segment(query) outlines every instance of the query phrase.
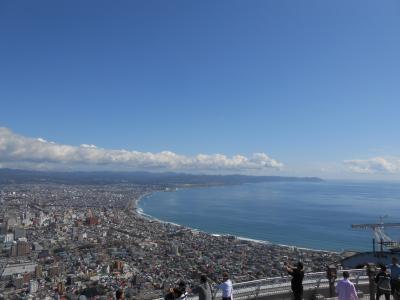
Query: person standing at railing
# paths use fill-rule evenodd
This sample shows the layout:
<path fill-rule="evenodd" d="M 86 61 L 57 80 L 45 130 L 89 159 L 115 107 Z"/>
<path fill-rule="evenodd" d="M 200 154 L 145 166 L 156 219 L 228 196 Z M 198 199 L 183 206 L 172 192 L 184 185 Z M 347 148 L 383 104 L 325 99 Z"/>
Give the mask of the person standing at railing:
<path fill-rule="evenodd" d="M 397 257 L 393 256 L 392 259 L 392 263 L 390 266 L 390 273 L 391 283 L 391 292 L 394 298 L 395 299 L 399 299 L 400 289 L 400 264 L 399 266 Z"/>
<path fill-rule="evenodd" d="M 381 268 L 380 272 L 376 275 L 375 280 L 376 285 L 377 283 L 377 290 L 376 299 L 379 300 L 379 299 L 381 295 L 385 295 L 385 300 L 389 300 L 390 299 L 391 287 L 391 283 L 390 285 L 391 280 L 390 275 L 387 271 L 386 265 L 382 265 Z"/>
<path fill-rule="evenodd" d="M 338 295 L 338 300 L 358 300 L 358 296 L 354 285 L 349 279 L 349 272 L 345 271 L 343 273 L 343 279 L 338 282 L 336 288 L 336 292 Z"/>
<path fill-rule="evenodd" d="M 303 295 L 303 284 L 302 284 L 304 276 L 303 264 L 301 262 L 297 262 L 296 266 L 289 265 L 291 264 L 286 263 L 286 269 L 288 273 L 288 274 L 292 276 L 291 285 L 292 293 L 293 291 L 294 300 L 301 300 Z"/>
<path fill-rule="evenodd" d="M 217 288 L 222 290 L 222 300 L 233 300 L 233 286 L 228 274 L 229 273 L 224 272 L 223 275 L 223 283 L 219 284 L 217 287 Z"/>
<path fill-rule="evenodd" d="M 200 284 L 189 290 L 190 293 L 197 294 L 199 295 L 199 300 L 212 300 L 212 297 L 211 288 L 207 278 L 206 275 L 201 275 L 200 278 Z"/>

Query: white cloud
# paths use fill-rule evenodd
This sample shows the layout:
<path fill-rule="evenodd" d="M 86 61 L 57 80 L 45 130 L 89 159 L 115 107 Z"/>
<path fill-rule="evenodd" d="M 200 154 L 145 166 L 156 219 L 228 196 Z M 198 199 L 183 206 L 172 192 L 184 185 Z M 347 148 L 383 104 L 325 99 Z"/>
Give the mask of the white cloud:
<path fill-rule="evenodd" d="M 392 157 L 375 157 L 367 159 L 356 159 L 343 161 L 345 165 L 347 165 L 350 170 L 355 173 L 366 174 L 371 174 L 384 173 L 391 174 L 400 173 L 400 158 Z"/>
<path fill-rule="evenodd" d="M 81 144 L 80 147 L 87 148 L 96 148 L 98 147 L 92 144 Z"/>
<path fill-rule="evenodd" d="M 53 142 L 49 142 L 42 138 L 32 138 L 26 137 L 16 134 L 8 128 L 0 127 L 0 164 L 6 167 L 24 167 L 32 169 L 54 169 L 58 168 L 69 169 L 96 168 L 115 170 L 187 170 L 210 171 L 233 171 L 237 172 L 253 170 L 260 171 L 267 169 L 281 169 L 284 164 L 271 158 L 264 153 L 256 153 L 249 157 L 239 155 L 235 155 L 231 157 L 221 154 L 199 154 L 192 157 L 178 154 L 168 151 L 164 151 L 156 153 L 121 150 L 111 150 L 100 148 L 90 144 L 83 144 L 79 146 L 74 146 L 59 144 Z"/>

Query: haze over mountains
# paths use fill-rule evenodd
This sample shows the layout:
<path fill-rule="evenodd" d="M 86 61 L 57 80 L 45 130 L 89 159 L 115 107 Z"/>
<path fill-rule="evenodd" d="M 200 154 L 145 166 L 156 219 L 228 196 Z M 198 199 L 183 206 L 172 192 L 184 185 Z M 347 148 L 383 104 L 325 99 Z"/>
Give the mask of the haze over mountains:
<path fill-rule="evenodd" d="M 324 180 L 317 177 L 295 177 L 273 176 L 265 176 L 229 175 L 197 175 L 192 174 L 168 172 L 162 173 L 140 172 L 112 172 L 108 171 L 98 172 L 61 172 L 39 171 L 25 170 L 7 169 L 0 169 L 0 183 L 42 183 L 46 182 L 51 183 L 74 184 L 114 184 L 121 183 L 144 184 L 181 184 L 204 185 L 222 185 L 263 182 L 274 181 L 274 182 L 285 181 L 291 182 L 296 181 L 319 182 Z"/>

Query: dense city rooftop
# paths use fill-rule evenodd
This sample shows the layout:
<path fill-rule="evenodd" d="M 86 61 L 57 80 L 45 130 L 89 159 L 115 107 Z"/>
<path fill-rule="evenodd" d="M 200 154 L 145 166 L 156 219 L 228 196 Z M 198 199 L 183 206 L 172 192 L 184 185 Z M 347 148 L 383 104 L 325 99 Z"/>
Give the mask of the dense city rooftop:
<path fill-rule="evenodd" d="M 136 208 L 137 201 L 143 196 L 152 192 L 175 188 L 170 185 L 142 184 L 82 185 L 44 184 L 8 184 L 0 186 L 0 245 L 1 249 L 0 268 L 1 273 L 0 288 L 4 295 L 31 295 L 41 300 L 48 296 L 63 295 L 76 296 L 82 294 L 111 294 L 121 288 L 128 288 L 136 298 L 154 298 L 159 297 L 179 280 L 184 280 L 190 284 L 197 279 L 199 274 L 206 274 L 212 282 L 219 282 L 223 271 L 229 272 L 234 282 L 240 282 L 284 275 L 283 262 L 289 260 L 296 261 L 302 259 L 308 272 L 325 270 L 326 265 L 339 261 L 341 257 L 335 253 L 310 250 L 244 240 L 231 236 L 216 236 L 168 223 L 159 222 L 145 217 L 137 213 Z"/>

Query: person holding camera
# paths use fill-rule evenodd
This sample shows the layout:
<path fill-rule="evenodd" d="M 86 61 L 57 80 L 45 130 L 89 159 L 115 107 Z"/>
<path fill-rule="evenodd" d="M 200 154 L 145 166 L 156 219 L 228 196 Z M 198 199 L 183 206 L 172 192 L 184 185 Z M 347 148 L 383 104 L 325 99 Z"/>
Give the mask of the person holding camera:
<path fill-rule="evenodd" d="M 299 262 L 294 266 L 290 265 L 289 263 L 285 263 L 286 269 L 288 273 L 288 274 L 292 276 L 291 285 L 292 293 L 293 291 L 294 300 L 301 300 L 303 295 L 303 284 L 302 284 L 304 276 L 303 263 Z"/>

